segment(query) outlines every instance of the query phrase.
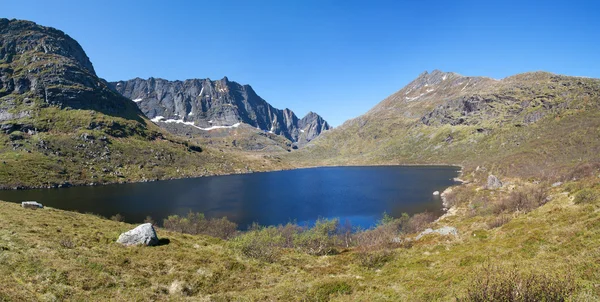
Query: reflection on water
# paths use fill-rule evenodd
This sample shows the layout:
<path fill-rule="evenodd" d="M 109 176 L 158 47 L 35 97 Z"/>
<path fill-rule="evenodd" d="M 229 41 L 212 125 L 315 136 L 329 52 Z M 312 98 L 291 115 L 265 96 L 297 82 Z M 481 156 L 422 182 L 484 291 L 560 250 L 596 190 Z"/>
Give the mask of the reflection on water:
<path fill-rule="evenodd" d="M 94 213 L 108 217 L 120 212 L 128 222 L 140 222 L 149 215 L 159 222 L 171 214 L 185 215 L 188 211 L 203 212 L 208 217 L 227 217 L 244 228 L 255 221 L 265 226 L 290 222 L 311 223 L 320 217 L 329 218 L 338 217 L 343 222 L 348 219 L 354 226 L 371 227 L 385 211 L 396 217 L 405 212 L 410 214 L 425 211 L 440 212 L 442 202 L 431 194 L 454 184 L 453 179 L 459 173 L 456 167 L 425 166 L 419 167 L 379 166 L 374 167 L 327 167 L 274 172 L 210 177 L 142 183 L 59 189 L 47 189 L 16 191 L 0 191 L 0 200 L 19 202 L 25 200 L 35 200 L 47 206 L 68 210 Z"/>

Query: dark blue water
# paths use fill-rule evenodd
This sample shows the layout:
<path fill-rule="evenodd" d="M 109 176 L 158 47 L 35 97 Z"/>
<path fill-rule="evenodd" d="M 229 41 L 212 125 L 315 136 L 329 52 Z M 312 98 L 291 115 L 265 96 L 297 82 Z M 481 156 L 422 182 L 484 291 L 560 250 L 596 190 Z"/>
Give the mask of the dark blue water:
<path fill-rule="evenodd" d="M 120 212 L 128 222 L 141 222 L 148 215 L 159 223 L 170 214 L 185 215 L 188 211 L 203 212 L 208 217 L 227 217 L 243 228 L 254 222 L 264 225 L 284 224 L 291 221 L 299 223 L 312 223 L 318 218 L 340 218 L 341 223 L 349 220 L 352 225 L 367 228 L 375 224 L 384 211 L 396 217 L 405 212 L 411 214 L 426 211 L 440 213 L 442 200 L 432 195 L 432 191 L 440 191 L 456 183 L 452 179 L 458 176 L 458 168 L 438 166 L 377 166 L 373 167 L 328 167 L 261 173 L 221 176 L 142 183 L 86 187 L 13 191 L 0 191 L 0 200 L 19 202 L 25 200 L 36 200 L 46 206 L 85 213 L 89 212 L 109 217 Z"/>

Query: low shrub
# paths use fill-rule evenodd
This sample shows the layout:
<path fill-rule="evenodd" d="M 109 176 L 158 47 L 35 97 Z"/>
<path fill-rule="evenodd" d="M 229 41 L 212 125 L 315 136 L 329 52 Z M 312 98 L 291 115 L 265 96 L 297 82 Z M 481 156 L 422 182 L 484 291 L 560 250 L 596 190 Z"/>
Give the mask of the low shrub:
<path fill-rule="evenodd" d="M 144 223 L 152 223 L 150 224 L 155 225 L 155 221 L 153 220 L 151 216 L 146 216 L 145 220 L 144 218 Z"/>
<path fill-rule="evenodd" d="M 390 250 L 371 251 L 361 250 L 356 253 L 355 256 L 358 264 L 363 267 L 373 269 L 378 269 L 382 267 L 386 263 L 393 259 L 393 254 Z"/>
<path fill-rule="evenodd" d="M 212 218 L 210 219 L 206 219 L 203 213 L 197 213 L 189 212 L 186 217 L 181 217 L 177 215 L 171 215 L 163 221 L 163 227 L 169 230 L 190 234 L 202 234 L 224 239 L 232 238 L 237 232 L 237 224 L 230 221 L 225 217 L 218 219 Z"/>
<path fill-rule="evenodd" d="M 496 217 L 491 221 L 487 222 L 487 225 L 489 229 L 497 228 L 502 226 L 507 223 L 510 222 L 511 218 L 509 215 L 500 215 Z"/>
<path fill-rule="evenodd" d="M 443 193 L 443 198 L 445 206 L 449 208 L 454 206 L 468 202 L 471 196 L 472 192 L 464 185 L 462 186 L 458 186 L 452 187 L 452 189 L 448 192 Z"/>
<path fill-rule="evenodd" d="M 592 189 L 584 189 L 576 193 L 574 198 L 573 201 L 575 204 L 583 204 L 592 203 L 600 198 L 600 194 L 594 190 Z"/>
<path fill-rule="evenodd" d="M 321 255 L 332 254 L 336 252 L 336 247 L 338 244 L 337 236 L 336 236 L 339 224 L 339 219 L 330 219 L 332 220 L 324 219 L 318 219 L 316 222 L 314 227 L 309 229 L 308 228 L 301 232 L 297 233 L 294 239 L 294 243 L 295 247 L 311 255 Z"/>
<path fill-rule="evenodd" d="M 337 252 L 337 248 L 344 244 L 343 237 L 346 234 L 340 232 L 339 223 L 339 219 L 318 219 L 313 228 L 301 227 L 292 223 L 284 225 L 264 227 L 254 223 L 247 232 L 241 234 L 232 240 L 233 246 L 246 256 L 257 259 L 269 262 L 275 261 L 280 253 L 280 249 L 289 248 L 297 249 L 311 255 L 320 255 L 333 254 Z"/>
<path fill-rule="evenodd" d="M 588 163 L 583 163 L 576 166 L 570 173 L 566 175 L 564 181 L 575 180 L 581 179 L 590 176 L 592 176 L 597 173 L 600 173 L 600 162 L 586 162 Z"/>
<path fill-rule="evenodd" d="M 417 233 L 422 231 L 426 229 L 428 225 L 437 219 L 436 215 L 430 212 L 425 212 L 423 213 L 419 213 L 412 216 L 406 223 L 402 225 L 402 231 L 406 233 Z"/>
<path fill-rule="evenodd" d="M 507 196 L 498 200 L 494 206 L 494 213 L 498 214 L 504 212 L 513 212 L 517 211 L 524 212 L 528 212 L 546 203 L 548 195 L 544 187 L 540 186 L 527 186 L 513 191 Z"/>
<path fill-rule="evenodd" d="M 111 220 L 119 222 L 123 222 L 125 219 L 125 217 L 119 213 L 116 214 L 110 217 L 110 221 Z"/>
<path fill-rule="evenodd" d="M 400 232 L 406 224 L 410 221 L 410 217 L 404 212 L 400 218 L 394 218 L 386 213 L 384 213 L 383 217 L 375 228 L 357 232 L 354 235 L 356 245 L 364 249 L 379 249 L 387 247 L 396 241 Z"/>
<path fill-rule="evenodd" d="M 310 291 L 306 301 L 328 301 L 334 296 L 347 295 L 352 293 L 352 287 L 347 282 L 343 281 L 332 281 L 328 282 L 322 283 L 316 286 Z"/>
<path fill-rule="evenodd" d="M 277 260 L 280 254 L 280 248 L 286 244 L 286 240 L 281 234 L 277 227 L 260 227 L 256 225 L 253 225 L 252 229 L 245 233 L 239 236 L 234 238 L 231 242 L 234 248 L 238 249 L 242 254 L 248 257 L 253 258 L 267 262 L 273 262 Z"/>
<path fill-rule="evenodd" d="M 587 204 L 592 203 L 596 201 L 600 198 L 600 194 L 596 191 L 592 189 L 585 189 L 578 191 L 574 198 L 574 203 L 577 204 Z"/>
<path fill-rule="evenodd" d="M 465 298 L 461 301 L 471 301 L 475 302 L 492 301 L 521 301 L 525 302 L 542 301 L 565 301 L 572 295 L 576 288 L 573 278 L 569 275 L 552 274 L 528 272 L 519 272 L 513 269 L 511 270 L 501 269 L 490 266 L 486 266 L 477 272 L 467 291 Z"/>

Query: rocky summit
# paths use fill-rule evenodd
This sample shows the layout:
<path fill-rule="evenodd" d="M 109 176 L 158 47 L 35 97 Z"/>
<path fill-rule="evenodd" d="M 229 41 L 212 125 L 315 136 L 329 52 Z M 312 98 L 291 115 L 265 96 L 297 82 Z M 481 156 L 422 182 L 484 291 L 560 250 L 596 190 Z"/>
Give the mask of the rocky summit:
<path fill-rule="evenodd" d="M 252 170 L 268 170 L 271 164 L 269 159 L 248 159 L 241 155 L 212 150 L 202 147 L 195 142 L 171 135 L 147 119 L 135 103 L 110 88 L 107 82 L 97 76 L 87 55 L 76 41 L 60 30 L 42 26 L 29 21 L 0 19 L 0 188 L 60 187 L 121 182 L 145 181 L 237 172 Z M 283 167 L 278 163 L 276 168 Z"/>
<path fill-rule="evenodd" d="M 303 152 L 291 155 L 295 161 L 304 161 L 308 164 L 442 164 L 455 163 L 473 171 L 477 165 L 497 165 L 502 167 L 502 173 L 525 177 L 543 175 L 575 165 L 573 158 L 578 158 L 578 162 L 595 159 L 600 143 L 596 131 L 600 126 L 598 117 L 600 106 L 600 79 L 559 75 L 546 72 L 529 72 L 500 79 L 478 76 L 465 76 L 455 73 L 435 70 L 431 72 L 423 72 L 407 85 L 380 102 L 365 114 L 347 121 L 342 125 L 320 136 Z"/>
<path fill-rule="evenodd" d="M 75 109 L 91 109 L 110 114 L 132 117 L 140 112 L 122 97 L 109 89 L 107 83 L 97 77 L 92 64 L 80 45 L 73 39 L 61 31 L 56 29 L 37 25 L 33 22 L 17 20 L 0 19 L 0 97 L 2 101 L 0 108 L 0 122 L 32 115 L 28 108 L 36 98 L 44 104 Z"/>
<path fill-rule="evenodd" d="M 146 80 L 138 78 L 126 81 L 110 82 L 111 87 L 126 97 L 132 99 L 147 117 L 160 124 L 168 123 L 197 128 L 201 130 L 223 129 L 236 127 L 241 123 L 249 125 L 260 131 L 281 135 L 298 145 L 301 146 L 319 136 L 322 132 L 331 128 L 327 122 L 317 114 L 312 112 L 300 119 L 289 109 L 276 109 L 258 95 L 250 85 L 243 85 L 225 78 L 215 81 L 208 79 L 193 79 L 182 81 L 172 81 L 156 78 L 150 78 Z"/>

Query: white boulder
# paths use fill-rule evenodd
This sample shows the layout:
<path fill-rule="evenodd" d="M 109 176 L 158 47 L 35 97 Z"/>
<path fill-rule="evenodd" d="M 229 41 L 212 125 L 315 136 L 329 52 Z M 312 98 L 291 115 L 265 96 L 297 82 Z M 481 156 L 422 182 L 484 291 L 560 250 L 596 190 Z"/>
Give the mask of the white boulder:
<path fill-rule="evenodd" d="M 152 246 L 158 245 L 159 241 L 155 231 L 151 223 L 146 223 L 140 225 L 133 229 L 121 234 L 118 239 L 117 242 L 127 246 L 135 245 L 139 245 Z"/>
<path fill-rule="evenodd" d="M 490 174 L 488 177 L 487 182 L 486 188 L 492 190 L 500 188 L 504 185 L 503 184 L 496 176 Z"/>
<path fill-rule="evenodd" d="M 43 206 L 42 204 L 35 201 L 23 201 L 21 204 L 22 207 L 25 208 L 31 208 L 35 209 L 39 208 L 43 208 Z"/>
<path fill-rule="evenodd" d="M 450 236 L 448 235 L 458 236 L 458 232 L 456 228 L 447 226 L 438 229 L 432 230 L 434 229 L 429 228 L 425 230 L 418 235 L 417 235 L 415 239 L 418 240 L 422 237 L 429 234 L 438 234 L 444 236 Z"/>

